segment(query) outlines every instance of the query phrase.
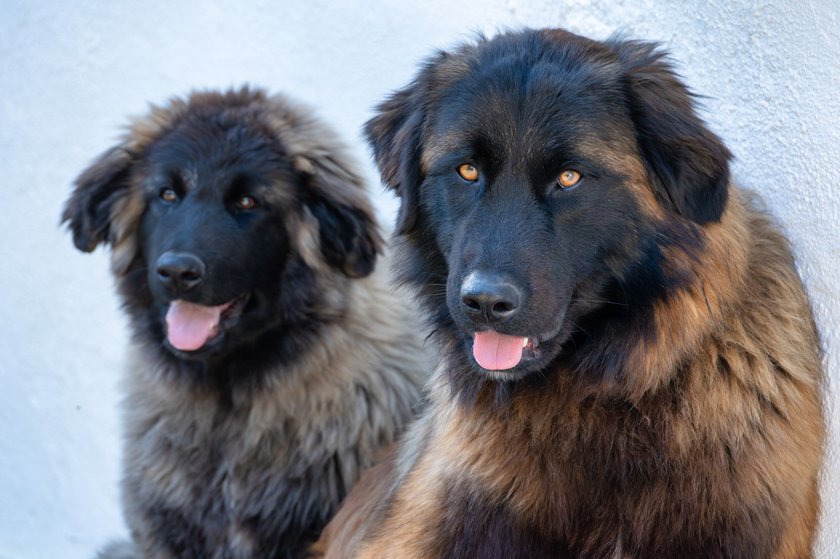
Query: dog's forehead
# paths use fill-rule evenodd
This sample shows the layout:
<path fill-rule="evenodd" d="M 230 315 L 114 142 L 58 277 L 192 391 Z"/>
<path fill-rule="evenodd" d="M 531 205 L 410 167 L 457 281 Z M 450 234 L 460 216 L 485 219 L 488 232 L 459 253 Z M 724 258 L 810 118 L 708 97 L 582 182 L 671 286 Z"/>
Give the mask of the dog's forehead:
<path fill-rule="evenodd" d="M 632 132 L 621 83 L 619 61 L 598 51 L 595 56 L 587 50 L 558 47 L 544 42 L 523 51 L 515 50 L 516 45 L 492 49 L 490 53 L 476 52 L 477 61 L 471 64 L 460 61 L 442 61 L 448 81 L 437 94 L 434 108 L 427 131 L 423 161 L 427 168 L 446 153 L 465 149 L 465 145 L 479 141 L 498 146 L 498 151 L 508 155 L 522 146 L 550 148 L 554 145 L 588 139 L 601 143 L 629 138 Z"/>
<path fill-rule="evenodd" d="M 216 189 L 241 177 L 247 178 L 256 186 L 272 191 L 283 190 L 282 185 L 289 182 L 294 176 L 291 162 L 280 140 L 268 131 L 244 119 L 235 119 L 227 115 L 224 119 L 212 114 L 189 115 L 176 126 L 156 140 L 148 149 L 146 160 L 151 173 L 162 176 L 178 174 L 188 189 Z M 278 191 L 279 198 L 286 198 Z"/>
<path fill-rule="evenodd" d="M 278 138 L 265 126 L 261 126 L 259 122 L 244 115 L 238 116 L 228 111 L 211 112 L 204 111 L 187 114 L 173 128 L 162 134 L 152 146 L 152 150 L 167 152 L 174 158 L 200 159 L 220 164 L 239 161 L 275 159 L 282 155 L 284 149 Z"/>

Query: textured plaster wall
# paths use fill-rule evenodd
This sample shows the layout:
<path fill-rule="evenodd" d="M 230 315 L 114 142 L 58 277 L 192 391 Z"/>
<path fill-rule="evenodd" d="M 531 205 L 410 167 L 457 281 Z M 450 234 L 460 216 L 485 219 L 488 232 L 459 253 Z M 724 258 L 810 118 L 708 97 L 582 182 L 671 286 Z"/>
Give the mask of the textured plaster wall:
<path fill-rule="evenodd" d="M 127 334 L 112 288 L 105 252 L 85 256 L 72 250 L 69 236 L 57 228 L 59 212 L 75 175 L 113 141 L 127 114 L 142 112 L 147 101 L 159 101 L 197 86 L 227 86 L 249 82 L 287 91 L 313 104 L 352 144 L 375 188 L 377 179 L 358 133 L 373 104 L 412 76 L 416 64 L 434 48 L 449 46 L 474 32 L 521 26 L 560 26 L 601 39 L 619 29 L 632 36 L 663 41 L 679 62 L 680 71 L 695 90 L 704 94 L 705 117 L 737 155 L 734 171 L 739 183 L 761 192 L 791 238 L 823 334 L 828 372 L 827 398 L 831 433 L 823 485 L 824 511 L 819 558 L 840 557 L 840 454 L 838 392 L 840 385 L 840 155 L 840 8 L 837 1 L 705 1 L 691 2 L 602 0 L 518 1 L 329 2 L 154 0 L 139 2 L 3 0 L 0 11 L 0 310 L 0 558 L 86 558 L 106 539 L 125 533 L 118 506 L 118 426 L 116 385 Z M 395 202 L 379 193 L 377 203 L 384 219 L 392 220 Z"/>

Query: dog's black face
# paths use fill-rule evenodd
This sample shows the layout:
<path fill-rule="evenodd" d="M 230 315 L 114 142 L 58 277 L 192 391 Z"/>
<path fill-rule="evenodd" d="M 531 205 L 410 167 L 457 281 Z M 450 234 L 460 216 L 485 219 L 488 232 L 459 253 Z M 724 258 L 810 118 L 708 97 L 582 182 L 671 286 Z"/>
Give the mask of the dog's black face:
<path fill-rule="evenodd" d="M 434 322 L 448 340 L 457 374 L 512 382 L 535 372 L 545 373 L 554 360 L 585 354 L 586 338 L 609 335 L 610 329 L 634 326 L 654 297 L 667 296 L 668 285 L 679 279 L 669 274 L 661 253 L 673 235 L 691 236 L 694 225 L 717 220 L 725 206 L 728 152 L 694 115 L 688 94 L 652 46 L 635 43 L 597 43 L 562 32 L 524 32 L 501 36 L 432 60 L 413 84 L 380 106 L 380 114 L 368 123 L 367 131 L 384 178 L 403 197 L 399 225 L 408 249 L 406 277 L 423 289 Z"/>
<path fill-rule="evenodd" d="M 373 270 L 380 239 L 366 195 L 354 173 L 328 157 L 333 145 L 320 145 L 322 125 L 259 92 L 242 91 L 223 94 L 196 94 L 185 104 L 161 110 L 132 129 L 124 143 L 107 152 L 80 177 L 63 219 L 69 222 L 78 248 L 89 251 L 106 241 L 113 246 L 113 261 L 119 288 L 137 335 L 164 349 L 165 355 L 202 374 L 209 370 L 224 376 L 227 372 L 258 371 L 262 365 L 282 365 L 295 359 L 337 309 L 322 303 L 327 289 L 340 289 L 346 279 L 365 276 Z"/>
<path fill-rule="evenodd" d="M 280 291 L 290 249 L 283 204 L 276 194 L 279 189 L 290 194 L 301 190 L 300 181 L 281 145 L 269 135 L 242 125 L 221 126 L 209 119 L 192 118 L 155 143 L 140 164 L 143 174 L 142 184 L 147 206 L 140 229 L 141 251 L 148 265 L 146 279 L 154 300 L 151 311 L 165 335 L 164 344 L 181 358 L 198 359 L 228 351 L 245 341 L 252 340 L 281 323 Z"/>
<path fill-rule="evenodd" d="M 543 368 L 556 356 L 569 336 L 576 318 L 567 316 L 571 302 L 580 298 L 582 289 L 602 275 L 603 255 L 614 254 L 624 240 L 625 227 L 640 222 L 639 211 L 623 184 L 627 177 L 601 160 L 596 146 L 603 145 L 627 158 L 632 157 L 632 127 L 626 114 L 610 100 L 609 84 L 597 77 L 580 76 L 583 70 L 560 74 L 551 65 L 535 73 L 524 59 L 513 57 L 501 60 L 490 72 L 477 72 L 458 81 L 441 96 L 441 109 L 428 133 L 432 145 L 446 145 L 446 150 L 428 155 L 422 200 L 441 251 L 448 264 L 446 301 L 467 355 L 495 378 L 515 378 Z M 531 71 L 525 86 L 521 79 Z"/>

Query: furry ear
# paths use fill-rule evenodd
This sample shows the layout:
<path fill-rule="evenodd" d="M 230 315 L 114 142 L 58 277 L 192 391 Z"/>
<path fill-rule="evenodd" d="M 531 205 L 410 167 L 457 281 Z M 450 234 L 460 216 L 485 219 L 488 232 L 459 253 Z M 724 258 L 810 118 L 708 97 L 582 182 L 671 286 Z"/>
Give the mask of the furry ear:
<path fill-rule="evenodd" d="M 369 210 L 338 204 L 331 200 L 320 198 L 309 206 L 312 213 L 319 223 L 321 249 L 326 262 L 340 270 L 349 277 L 356 278 L 367 276 L 373 271 L 377 256 L 381 249 L 382 241 L 375 222 Z"/>
<path fill-rule="evenodd" d="M 665 54 L 655 44 L 636 41 L 624 41 L 615 39 L 609 42 L 622 63 L 624 84 L 639 145 L 651 170 L 655 194 L 661 203 L 687 218 L 701 224 L 720 220 L 728 199 L 730 151 L 696 114 L 692 95 L 675 73 Z"/>
<path fill-rule="evenodd" d="M 381 252 L 383 241 L 379 231 L 374 212 L 365 194 L 361 179 L 335 159 L 324 155 L 316 159 L 297 158 L 296 166 L 308 182 L 309 199 L 307 205 L 319 224 L 321 251 L 326 262 L 352 278 L 365 277 L 373 271 L 377 256 Z"/>
<path fill-rule="evenodd" d="M 395 192 L 402 198 L 397 217 L 396 234 L 405 234 L 414 229 L 418 222 L 419 202 L 419 188 L 423 179 L 420 160 L 422 130 L 425 117 L 418 96 L 419 80 L 393 94 L 376 108 L 377 114 L 365 124 L 364 131 L 367 140 L 371 146 L 384 184 Z"/>
<path fill-rule="evenodd" d="M 75 180 L 75 188 L 65 207 L 62 216 L 62 223 L 67 223 L 72 233 L 75 246 L 81 251 L 91 252 L 101 243 L 111 240 L 111 228 L 112 210 L 117 202 L 128 192 L 128 176 L 134 160 L 128 151 L 121 146 L 116 146 L 105 152 Z"/>

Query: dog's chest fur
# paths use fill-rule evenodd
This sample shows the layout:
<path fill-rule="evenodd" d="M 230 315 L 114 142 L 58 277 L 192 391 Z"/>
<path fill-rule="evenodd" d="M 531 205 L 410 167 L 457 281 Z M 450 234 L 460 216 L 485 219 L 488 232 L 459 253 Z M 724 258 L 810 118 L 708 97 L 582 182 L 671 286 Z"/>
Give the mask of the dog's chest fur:
<path fill-rule="evenodd" d="M 143 519 L 132 524 L 133 537 L 145 556 L 191 558 L 283 558 L 300 556 L 363 470 L 370 465 L 378 449 L 394 439 L 396 424 L 408 418 L 420 367 L 409 357 L 402 363 L 371 359 L 371 363 L 356 363 L 351 374 L 332 358 L 319 360 L 312 356 L 297 366 L 281 371 L 258 390 L 220 391 L 169 377 L 165 367 L 154 368 L 147 350 L 141 348 L 132 361 L 137 364 L 127 377 L 125 474 L 123 490 L 127 518 Z M 364 346 L 370 341 L 355 339 L 357 345 Z"/>
<path fill-rule="evenodd" d="M 634 453 L 660 454 L 659 442 L 651 435 L 652 425 L 633 413 L 598 405 L 584 409 L 570 405 L 559 407 L 524 423 L 517 414 L 467 413 L 451 403 L 440 410 L 440 422 L 430 426 L 427 447 L 448 456 L 449 460 L 435 459 L 434 453 L 424 453 L 404 479 L 406 500 L 413 511 L 422 511 L 418 537 L 424 550 L 415 556 L 460 557 L 466 549 L 478 557 L 572 558 L 585 550 L 585 556 L 605 559 L 622 558 L 621 521 L 618 517 L 628 498 L 616 473 L 621 463 Z M 656 465 L 635 460 L 634 466 L 655 475 Z M 593 436 L 596 423 L 610 431 L 608 440 Z M 566 459 L 577 454 L 575 449 L 581 449 L 590 459 Z M 437 538 L 423 540 L 422 532 L 439 534 Z M 403 503 L 398 494 L 394 505 L 398 509 Z M 441 520 L 458 518 L 456 522 Z"/>

